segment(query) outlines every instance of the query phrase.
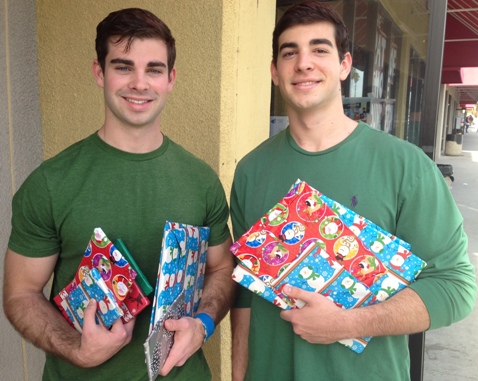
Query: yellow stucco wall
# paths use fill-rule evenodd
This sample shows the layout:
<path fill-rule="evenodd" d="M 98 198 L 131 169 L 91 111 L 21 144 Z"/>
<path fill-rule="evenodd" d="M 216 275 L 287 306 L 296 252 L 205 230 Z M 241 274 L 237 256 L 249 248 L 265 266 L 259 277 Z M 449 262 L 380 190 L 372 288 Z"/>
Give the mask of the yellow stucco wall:
<path fill-rule="evenodd" d="M 52 157 L 64 148 L 96 131 L 103 122 L 104 108 L 102 90 L 97 87 L 91 74 L 91 64 L 95 57 L 94 42 L 97 24 L 110 12 L 121 8 L 142 7 L 154 12 L 168 24 L 176 40 L 177 48 L 177 81 L 162 116 L 163 132 L 190 151 L 210 164 L 219 175 L 228 195 L 236 162 L 269 135 L 269 124 L 271 39 L 275 18 L 275 0 L 161 0 L 138 1 L 124 0 L 107 1 L 85 0 L 60 3 L 54 0 L 37 0 L 37 20 L 40 96 L 44 158 Z M 230 380 L 230 329 L 227 317 L 204 348 L 215 380 Z"/>

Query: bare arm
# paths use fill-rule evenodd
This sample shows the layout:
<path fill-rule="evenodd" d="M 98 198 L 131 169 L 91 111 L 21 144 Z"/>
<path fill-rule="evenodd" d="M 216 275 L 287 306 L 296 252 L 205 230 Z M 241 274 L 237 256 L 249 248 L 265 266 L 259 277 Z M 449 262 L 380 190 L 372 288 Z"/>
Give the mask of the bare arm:
<path fill-rule="evenodd" d="M 285 292 L 292 297 L 303 300 L 306 304 L 303 308 L 281 312 L 281 317 L 293 325 L 294 332 L 306 340 L 312 343 L 329 344 L 340 340 L 358 337 L 377 336 L 400 335 L 416 333 L 428 329 L 430 324 L 428 312 L 420 297 L 412 289 L 408 288 L 401 291 L 382 303 L 360 308 L 345 310 L 336 306 L 333 302 L 319 294 L 305 291 L 291 286 L 289 290 L 285 288 Z M 327 323 L 331 321 L 337 322 L 332 326 Z"/>
<path fill-rule="evenodd" d="M 232 381 L 240 381 L 244 380 L 248 362 L 248 340 L 250 321 L 250 308 L 233 308 L 230 315 L 231 319 L 232 341 Z"/>
<path fill-rule="evenodd" d="M 201 301 L 198 308 L 198 312 L 204 312 L 210 315 L 217 326 L 227 313 L 233 301 L 236 284 L 231 277 L 234 265 L 233 255 L 229 251 L 232 242 L 230 238 L 222 244 L 208 248 L 206 267 L 205 279 Z M 205 333 L 201 320 L 186 317 L 179 320 L 167 320 L 165 324 L 167 329 L 175 332 L 175 338 L 174 345 L 162 369 L 160 374 L 164 376 L 175 366 L 182 366 L 190 356 L 200 348 L 203 342 Z"/>
<path fill-rule="evenodd" d="M 19 333 L 33 344 L 46 352 L 59 357 L 77 366 L 84 367 L 90 367 L 98 365 L 110 358 L 130 341 L 132 333 L 134 322 L 123 325 L 120 319 L 109 330 L 95 323 L 96 303 L 90 303 L 85 312 L 83 334 L 79 334 L 75 329 L 71 327 L 58 310 L 43 296 L 43 289 L 52 275 L 58 255 L 41 258 L 31 258 L 20 255 L 8 249 L 5 260 L 4 293 L 4 309 L 6 316 Z"/>
<path fill-rule="evenodd" d="M 231 276 L 234 266 L 234 261 L 233 256 L 229 250 L 232 243 L 230 238 L 223 243 L 223 244 L 209 248 L 208 251 L 204 288 L 200 304 L 198 308 L 198 312 L 204 312 L 209 314 L 213 319 L 216 325 L 223 319 L 229 310 L 232 304 L 237 283 L 233 281 Z"/>

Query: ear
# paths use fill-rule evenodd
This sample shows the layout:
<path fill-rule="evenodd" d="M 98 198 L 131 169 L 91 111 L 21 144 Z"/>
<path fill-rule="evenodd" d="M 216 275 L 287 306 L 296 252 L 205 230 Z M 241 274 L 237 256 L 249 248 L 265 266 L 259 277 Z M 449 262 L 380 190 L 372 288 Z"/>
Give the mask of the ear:
<path fill-rule="evenodd" d="M 279 81 L 278 77 L 277 68 L 274 62 L 275 61 L 271 61 L 271 65 L 270 68 L 272 80 L 275 86 L 277 86 L 279 85 Z"/>
<path fill-rule="evenodd" d="M 172 91 L 176 80 L 176 76 L 177 72 L 176 71 L 176 66 L 175 68 L 174 66 L 169 75 L 168 92 L 168 93 Z"/>
<path fill-rule="evenodd" d="M 344 58 L 341 63 L 341 72 L 340 77 L 341 81 L 344 81 L 346 79 L 350 72 L 352 67 L 352 58 L 350 53 L 348 52 L 347 52 L 344 57 Z"/>
<path fill-rule="evenodd" d="M 104 86 L 104 74 L 102 69 L 97 59 L 96 59 L 93 61 L 92 68 L 93 75 L 97 84 L 100 88 L 103 88 Z"/>

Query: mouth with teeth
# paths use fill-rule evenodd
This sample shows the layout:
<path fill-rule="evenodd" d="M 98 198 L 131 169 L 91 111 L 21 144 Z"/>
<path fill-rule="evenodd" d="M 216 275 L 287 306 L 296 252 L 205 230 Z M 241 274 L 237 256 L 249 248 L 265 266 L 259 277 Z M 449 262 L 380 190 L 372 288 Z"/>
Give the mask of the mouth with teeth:
<path fill-rule="evenodd" d="M 141 105 L 145 104 L 149 102 L 149 100 L 138 100 L 130 98 L 124 98 L 129 102 L 130 102 L 134 104 Z"/>
<path fill-rule="evenodd" d="M 309 86 L 314 85 L 320 83 L 320 81 L 308 81 L 304 82 L 294 82 L 293 85 L 296 86 Z"/>

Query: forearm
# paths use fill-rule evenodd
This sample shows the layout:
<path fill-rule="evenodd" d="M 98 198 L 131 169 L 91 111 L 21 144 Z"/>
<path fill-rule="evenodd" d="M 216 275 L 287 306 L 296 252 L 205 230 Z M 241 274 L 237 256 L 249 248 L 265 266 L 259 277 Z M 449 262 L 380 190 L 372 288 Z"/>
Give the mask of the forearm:
<path fill-rule="evenodd" d="M 19 333 L 33 344 L 46 352 L 78 365 L 77 355 L 81 344 L 81 336 L 75 329 L 71 327 L 61 314 L 44 296 L 43 289 L 50 279 L 57 260 L 58 255 L 41 258 L 29 258 L 7 249 L 5 261 L 3 296 L 3 305 L 6 316 Z"/>
<path fill-rule="evenodd" d="M 208 247 L 206 269 L 202 294 L 200 303 L 198 307 L 198 313 L 203 312 L 208 314 L 214 321 L 216 325 L 223 319 L 229 310 L 232 304 L 236 287 L 236 283 L 232 279 L 231 275 L 233 271 L 234 263 L 233 256 L 229 250 L 232 242 L 230 238 L 220 244 Z"/>
<path fill-rule="evenodd" d="M 389 299 L 381 303 L 366 307 L 348 310 L 344 311 L 344 326 L 336 325 L 340 329 L 346 327 L 340 339 L 359 337 L 401 335 L 410 334 L 424 331 L 428 329 L 430 325 L 430 320 L 428 312 L 424 304 L 416 292 L 408 288 L 401 291 Z"/>
<path fill-rule="evenodd" d="M 236 283 L 232 280 L 231 275 L 233 268 L 232 261 L 231 264 L 223 268 L 213 271 L 206 271 L 204 286 L 200 304 L 198 308 L 198 312 L 204 312 L 210 315 L 214 321 L 216 325 L 223 319 L 231 307 L 234 297 L 236 287 Z"/>
<path fill-rule="evenodd" d="M 434 329 L 448 326 L 463 319 L 472 312 L 476 301 L 477 289 L 475 269 L 469 260 L 469 255 L 467 251 L 467 240 L 461 226 L 456 234 L 456 238 L 452 240 L 455 244 L 435 258 L 428 259 L 428 264 L 420 275 L 416 282 L 413 282 L 409 287 L 418 293 L 427 307 L 430 317 L 430 329 Z"/>
<path fill-rule="evenodd" d="M 120 318 L 108 329 L 95 322 L 96 303 L 90 302 L 84 312 L 83 334 L 79 334 L 66 320 L 55 307 L 46 300 L 42 294 L 27 293 L 23 295 L 18 293 L 15 297 L 4 299 L 4 306 L 7 317 L 14 326 L 25 338 L 44 351 L 60 358 L 78 367 L 88 368 L 97 366 L 109 359 L 130 342 L 134 328 L 135 318 L 124 325 Z"/>
<path fill-rule="evenodd" d="M 28 258 L 7 249 L 5 264 L 3 298 L 3 303 L 5 314 L 14 327 L 28 340 L 46 352 L 63 359 L 79 367 L 93 367 L 99 365 L 113 356 L 131 340 L 135 319 L 123 325 L 119 318 L 109 330 L 95 322 L 96 303 L 90 302 L 84 311 L 83 330 L 81 335 L 73 328 L 61 314 L 45 297 L 42 291 L 50 278 L 56 263 L 57 255 L 41 258 Z"/>
<path fill-rule="evenodd" d="M 230 313 L 232 336 L 232 381 L 242 381 L 244 378 L 246 373 L 248 361 L 248 341 L 250 321 L 250 308 L 232 308 Z"/>
<path fill-rule="evenodd" d="M 73 328 L 68 323 L 48 300 L 42 294 L 30 293 L 26 293 L 21 295 L 12 296 L 4 299 L 4 310 L 8 319 L 19 333 L 34 345 L 48 353 L 61 358 L 76 365 L 81 366 L 76 355 L 80 347 L 81 339 L 81 335 Z"/>

